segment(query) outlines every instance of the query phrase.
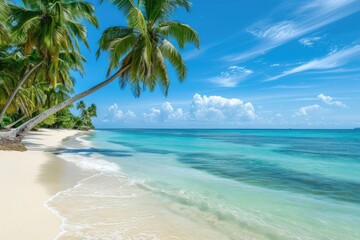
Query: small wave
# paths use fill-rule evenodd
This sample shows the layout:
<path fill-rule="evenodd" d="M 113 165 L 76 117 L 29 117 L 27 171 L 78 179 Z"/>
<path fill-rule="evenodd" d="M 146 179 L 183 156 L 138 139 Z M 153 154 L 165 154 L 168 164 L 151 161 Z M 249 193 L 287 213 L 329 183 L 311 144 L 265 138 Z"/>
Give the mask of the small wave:
<path fill-rule="evenodd" d="M 66 161 L 74 164 L 80 168 L 86 170 L 93 170 L 98 171 L 101 173 L 109 174 L 114 173 L 119 173 L 121 169 L 120 170 L 120 166 L 114 163 L 104 160 L 104 156 L 94 153 L 87 152 L 86 151 L 79 153 L 61 153 L 57 156 Z M 85 138 L 89 136 L 84 134 L 76 137 L 75 140 L 83 146 L 87 148 L 93 147 L 93 143 Z M 65 146 L 69 149 L 73 148 L 70 146 Z"/>
<path fill-rule="evenodd" d="M 79 142 L 83 145 L 89 147 L 93 146 L 91 145 L 93 144 L 89 141 L 85 139 L 86 135 L 81 135 L 83 136 L 79 136 L 74 139 Z"/>
<path fill-rule="evenodd" d="M 60 196 L 72 191 L 78 188 L 83 184 L 81 183 L 98 175 L 93 175 L 80 181 L 74 186 L 63 191 L 58 192 L 54 195 L 49 198 L 44 204 L 45 208 L 46 208 L 56 216 L 60 219 L 61 223 L 60 231 L 58 235 L 55 238 L 55 240 L 56 240 L 60 239 L 63 235 L 67 233 L 69 228 L 71 229 L 73 227 L 68 223 L 68 219 L 61 214 L 56 208 L 52 207 L 51 208 L 51 203 L 56 199 L 60 197 Z"/>
<path fill-rule="evenodd" d="M 102 173 L 119 173 L 121 169 L 120 170 L 120 166 L 114 163 L 109 162 L 105 160 L 101 159 L 102 156 L 95 154 L 91 154 L 91 156 L 87 156 L 76 154 L 64 153 L 66 154 L 63 154 L 57 155 L 61 158 L 68 162 L 74 163 L 74 164 L 82 169 L 89 170 L 94 170 L 98 171 Z"/>

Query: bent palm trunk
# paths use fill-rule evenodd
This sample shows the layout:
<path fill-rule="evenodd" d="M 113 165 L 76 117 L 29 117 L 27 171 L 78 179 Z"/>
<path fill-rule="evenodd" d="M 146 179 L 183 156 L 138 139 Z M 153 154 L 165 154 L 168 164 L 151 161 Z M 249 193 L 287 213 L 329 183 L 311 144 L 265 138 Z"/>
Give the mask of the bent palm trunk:
<path fill-rule="evenodd" d="M 18 123 L 23 120 L 28 116 L 25 115 L 23 116 L 19 119 L 12 123 L 11 123 L 4 127 L 5 129 L 9 129 L 16 125 Z"/>
<path fill-rule="evenodd" d="M 107 85 L 117 78 L 116 77 L 124 71 L 127 69 L 122 69 L 116 72 L 116 73 L 106 80 L 87 90 L 61 103 L 60 103 L 49 109 L 40 114 L 26 122 L 17 128 L 13 130 L 15 136 L 20 142 L 26 134 L 35 126 L 53 114 L 68 106 L 72 104 L 76 101 L 90 94 Z M 0 137 L 1 139 L 1 134 Z"/>
<path fill-rule="evenodd" d="M 1 111 L 0 116 L 0 124 L 2 120 L 4 115 L 5 115 L 6 111 L 10 105 L 14 98 L 16 94 L 19 90 L 20 88 L 24 83 L 36 69 L 40 67 L 43 63 L 44 62 L 40 62 L 27 72 L 20 81 L 17 85 L 13 92 L 12 93 Z"/>

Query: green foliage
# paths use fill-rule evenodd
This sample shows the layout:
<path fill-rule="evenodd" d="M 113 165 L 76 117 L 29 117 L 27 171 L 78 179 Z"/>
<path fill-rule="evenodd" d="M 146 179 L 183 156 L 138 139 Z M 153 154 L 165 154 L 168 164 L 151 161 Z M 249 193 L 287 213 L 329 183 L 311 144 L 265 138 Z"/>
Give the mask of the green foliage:
<path fill-rule="evenodd" d="M 87 109 L 85 102 L 81 101 L 77 104 L 77 109 L 80 110 L 80 116 L 75 116 L 70 110 L 71 107 L 65 108 L 46 119 L 36 127 L 41 127 L 61 129 L 74 129 L 87 130 L 95 128 L 92 122 L 92 117 L 96 117 L 96 105 L 92 104 Z"/>
<path fill-rule="evenodd" d="M 93 4 L 80 0 L 22 0 L 22 4 L 16 4 L 7 0 L 0 0 L 0 110 L 8 115 L 2 126 L 10 122 L 21 122 L 25 119 L 36 116 L 48 109 L 53 108 L 30 124 L 36 124 L 49 114 L 53 114 L 38 125 L 42 127 L 87 129 L 94 128 L 92 118 L 97 116 L 96 105 L 92 104 L 88 108 L 82 100 L 76 106 L 80 112 L 79 116 L 73 115 L 70 110 L 71 106 L 57 105 L 67 100 L 67 104 L 71 104 L 78 100 L 76 96 L 72 98 L 74 81 L 70 74 L 71 70 L 84 74 L 83 63 L 87 60 L 80 54 L 79 41 L 88 46 L 84 21 L 94 26 L 99 27 Z M 192 43 L 199 49 L 200 42 L 197 32 L 187 25 L 170 19 L 177 8 L 183 8 L 189 12 L 191 4 L 189 0 L 109 0 L 123 12 L 127 20 L 127 27 L 119 26 L 111 27 L 105 30 L 99 42 L 99 49 L 96 54 L 99 58 L 101 51 L 106 51 L 110 57 L 108 74 L 115 70 L 120 81 L 121 87 L 129 86 L 136 97 L 140 96 L 142 90 L 148 89 L 152 91 L 159 85 L 167 96 L 170 83 L 167 67 L 167 62 L 175 68 L 179 82 L 183 81 L 187 74 L 187 68 L 175 45 L 181 49 L 185 47 L 187 43 Z M 114 79 L 113 77 L 84 93 L 90 94 Z M 173 39 L 176 44 L 171 43 Z"/>
<path fill-rule="evenodd" d="M 10 38 L 8 30 L 6 25 L 9 12 L 8 0 L 1 0 L 0 3 L 0 44 L 5 44 L 3 43 L 9 42 Z"/>
<path fill-rule="evenodd" d="M 120 69 L 119 77 L 121 88 L 129 85 L 133 93 L 136 97 L 140 96 L 141 90 L 148 89 L 152 92 L 157 85 L 161 87 L 166 95 L 167 95 L 170 84 L 166 63 L 167 59 L 176 70 L 178 79 L 182 81 L 186 78 L 187 70 L 184 62 L 180 54 L 170 40 L 175 40 L 179 48 L 184 48 L 188 42 L 199 48 L 200 42 L 197 32 L 188 25 L 174 21 L 169 20 L 176 9 L 183 8 L 188 12 L 191 5 L 189 0 L 159 0 L 155 1 L 151 0 L 109 0 L 115 5 L 124 13 L 127 19 L 128 27 L 121 26 L 111 27 L 105 30 L 99 42 L 99 50 L 96 52 L 98 57 L 101 51 L 108 52 L 110 59 L 109 63 L 108 74 L 114 70 Z"/>
<path fill-rule="evenodd" d="M 11 117 L 6 115 L 5 115 L 3 119 L 2 118 L 1 126 L 5 126 L 8 125 L 13 121 Z"/>
<path fill-rule="evenodd" d="M 79 0 L 67 1 L 69 0 L 49 0 L 45 1 L 33 0 L 23 0 L 24 6 L 10 4 L 10 20 L 16 24 L 11 27 L 12 34 L 16 41 L 24 42 L 25 50 L 25 54 L 29 53 L 32 48 L 36 47 L 44 59 L 53 59 L 56 66 L 61 50 L 72 51 L 76 50 L 79 51 L 79 47 L 78 40 L 82 41 L 87 47 L 86 28 L 80 21 L 86 21 L 98 28 L 98 21 L 94 13 L 95 9 L 91 3 Z"/>
<path fill-rule="evenodd" d="M 56 119 L 57 120 L 55 115 L 52 115 L 50 116 L 43 121 L 42 124 L 46 126 L 51 126 L 56 123 Z"/>
<path fill-rule="evenodd" d="M 6 0 L 0 0 L 0 119 L 4 113 L 9 114 L 21 113 L 29 117 L 34 110 L 46 107 L 44 103 L 47 97 L 46 88 L 57 89 L 59 84 L 70 90 L 73 86 L 73 80 L 70 74 L 71 70 L 84 74 L 83 63 L 87 60 L 80 54 L 79 41 L 87 45 L 85 21 L 96 27 L 99 26 L 95 13 L 95 9 L 92 4 L 81 0 L 48 0 L 44 1 L 34 0 L 24 0 L 20 3 Z"/>

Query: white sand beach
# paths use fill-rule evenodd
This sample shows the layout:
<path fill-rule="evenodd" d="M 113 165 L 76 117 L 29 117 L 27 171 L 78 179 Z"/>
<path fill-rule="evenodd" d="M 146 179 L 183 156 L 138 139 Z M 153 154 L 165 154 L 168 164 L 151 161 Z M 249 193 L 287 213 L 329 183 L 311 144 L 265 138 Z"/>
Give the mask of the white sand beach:
<path fill-rule="evenodd" d="M 71 130 L 52 130 L 42 129 L 32 133 L 23 141 L 29 150 L 25 152 L 12 152 L 0 151 L 0 189 L 1 193 L 0 202 L 0 239 L 16 240 L 31 239 L 53 239 L 60 233 L 60 219 L 47 209 L 44 204 L 49 197 L 58 191 L 64 189 L 71 184 L 69 178 L 62 180 L 58 171 L 73 167 L 56 158 L 49 150 L 60 146 L 63 139 L 67 137 L 75 135 L 79 131 Z M 67 169 L 67 172 L 72 172 Z"/>

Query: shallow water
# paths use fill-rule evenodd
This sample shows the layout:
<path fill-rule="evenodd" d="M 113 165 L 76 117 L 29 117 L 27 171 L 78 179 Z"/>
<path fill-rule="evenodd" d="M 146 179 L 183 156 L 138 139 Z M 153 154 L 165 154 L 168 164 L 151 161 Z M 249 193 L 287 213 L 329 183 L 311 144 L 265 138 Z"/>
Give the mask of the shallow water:
<path fill-rule="evenodd" d="M 353 130 L 111 130 L 97 131 L 67 142 L 67 148 L 58 152 L 61 158 L 93 173 L 91 177 L 83 180 L 74 187 L 59 193 L 48 201 L 47 205 L 63 219 L 63 230 L 58 239 L 323 239 L 360 239 L 360 132 Z"/>

